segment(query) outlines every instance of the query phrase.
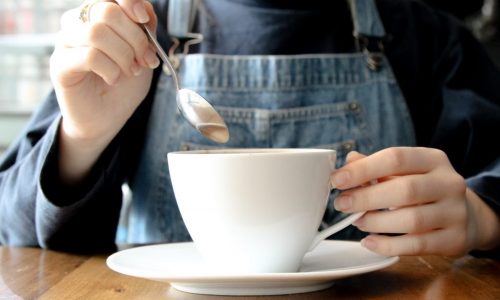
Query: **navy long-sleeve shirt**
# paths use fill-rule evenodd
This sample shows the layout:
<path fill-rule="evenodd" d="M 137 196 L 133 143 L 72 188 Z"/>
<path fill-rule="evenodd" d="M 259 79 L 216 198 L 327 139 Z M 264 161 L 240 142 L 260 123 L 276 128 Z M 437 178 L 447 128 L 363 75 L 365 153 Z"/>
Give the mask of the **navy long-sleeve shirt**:
<path fill-rule="evenodd" d="M 500 127 L 500 74 L 481 46 L 458 21 L 413 0 L 376 0 L 387 35 L 383 47 L 409 107 L 419 146 L 439 148 L 446 152 L 455 169 L 467 179 L 467 184 L 496 211 L 500 211 L 500 144 L 497 140 Z M 121 184 L 134 176 L 144 134 L 160 68 L 155 73 L 150 92 L 125 126 L 103 153 L 85 181 L 78 187 L 66 188 L 58 180 L 57 165 L 58 147 L 57 135 L 60 113 L 54 93 L 50 94 L 37 110 L 25 130 L 0 159 L 0 243 L 11 245 L 33 245 L 69 251 L 96 251 L 113 247 L 121 203 Z M 337 53 L 355 51 L 352 22 L 347 3 L 342 1 L 205 0 L 199 18 L 210 16 L 209 22 L 197 22 L 195 29 L 204 34 L 204 43 L 192 48 L 192 52 L 240 55 L 253 54 Z M 170 43 L 166 31 L 166 1 L 160 0 L 154 3 L 159 19 L 158 37 L 167 49 Z"/>

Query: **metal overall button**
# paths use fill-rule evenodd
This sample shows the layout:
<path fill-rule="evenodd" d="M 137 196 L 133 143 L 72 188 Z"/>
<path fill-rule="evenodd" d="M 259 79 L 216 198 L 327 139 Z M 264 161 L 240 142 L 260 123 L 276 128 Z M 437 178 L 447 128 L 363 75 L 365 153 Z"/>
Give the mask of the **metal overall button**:
<path fill-rule="evenodd" d="M 383 65 L 383 61 L 384 57 L 382 53 L 378 52 L 380 53 L 368 53 L 367 56 L 367 65 L 369 69 L 373 71 L 377 71 L 380 70 Z"/>
<path fill-rule="evenodd" d="M 341 145 L 342 150 L 346 153 L 347 153 L 353 150 L 354 146 L 354 142 L 353 142 L 349 141 L 351 142 L 346 142 Z"/>
<path fill-rule="evenodd" d="M 360 111 L 360 105 L 356 102 L 350 102 L 348 106 L 349 110 L 356 113 Z"/>
<path fill-rule="evenodd" d="M 372 71 L 376 71 L 380 70 L 383 66 L 384 62 L 384 50 L 385 50 L 383 42 L 384 42 L 384 38 L 373 39 L 373 38 L 363 35 L 358 35 L 356 38 L 356 42 L 357 49 L 361 49 L 366 56 L 366 63 L 368 68 Z"/>

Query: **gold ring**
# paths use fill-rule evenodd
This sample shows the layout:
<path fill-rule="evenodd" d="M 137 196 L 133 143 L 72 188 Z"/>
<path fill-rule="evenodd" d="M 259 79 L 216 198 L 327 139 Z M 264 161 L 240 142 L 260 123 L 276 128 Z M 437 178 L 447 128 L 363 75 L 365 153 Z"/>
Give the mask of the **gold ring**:
<path fill-rule="evenodd" d="M 82 23 L 86 23 L 90 21 L 90 13 L 92 6 L 98 2 L 100 1 L 98 0 L 88 0 L 84 2 L 82 6 L 79 14 L 79 18 Z"/>

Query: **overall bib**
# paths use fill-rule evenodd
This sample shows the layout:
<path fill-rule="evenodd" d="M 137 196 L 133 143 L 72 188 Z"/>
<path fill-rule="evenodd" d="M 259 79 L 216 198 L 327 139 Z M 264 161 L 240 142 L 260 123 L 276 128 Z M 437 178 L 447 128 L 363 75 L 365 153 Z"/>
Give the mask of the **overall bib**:
<path fill-rule="evenodd" d="M 354 26 L 354 35 L 360 43 L 359 52 L 338 54 L 270 55 L 230 56 L 225 55 L 197 54 L 181 56 L 179 72 L 181 86 L 196 91 L 214 105 L 227 123 L 230 133 L 230 141 L 221 147 L 256 148 L 281 147 L 307 147 L 336 149 L 338 157 L 337 167 L 343 166 L 348 151 L 355 150 L 367 155 L 387 147 L 405 145 L 410 146 L 416 144 L 413 128 L 407 107 L 390 66 L 382 51 L 370 51 L 365 46 L 383 38 L 385 34 L 374 0 L 352 0 L 351 4 Z M 148 125 L 145 148 L 142 154 L 134 181 L 129 183 L 134 193 L 127 219 L 128 227 L 123 242 L 136 243 L 172 242 L 190 240 L 177 206 L 171 185 L 167 162 L 167 153 L 172 151 L 217 148 L 222 146 L 213 143 L 202 136 L 183 119 L 176 106 L 174 83 L 168 75 L 161 74 Z M 335 212 L 331 198 L 324 219 L 324 225 L 334 222 L 342 214 Z M 355 239 L 364 235 L 352 226 L 333 237 Z"/>

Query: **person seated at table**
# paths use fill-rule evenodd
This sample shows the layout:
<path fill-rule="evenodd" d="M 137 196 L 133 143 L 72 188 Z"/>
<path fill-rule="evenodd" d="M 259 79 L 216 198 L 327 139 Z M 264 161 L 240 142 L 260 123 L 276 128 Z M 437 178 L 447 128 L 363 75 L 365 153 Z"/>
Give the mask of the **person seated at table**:
<path fill-rule="evenodd" d="M 158 243 L 190 240 L 178 210 L 170 183 L 166 155 L 170 151 L 222 147 L 318 147 L 338 149 L 338 167 L 331 179 L 338 192 L 325 213 L 325 224 L 335 221 L 341 212 L 369 211 L 353 226 L 333 238 L 359 239 L 366 248 L 385 255 L 416 255 L 429 254 L 462 255 L 479 249 L 482 254 L 497 255 L 500 237 L 498 212 L 500 208 L 500 144 L 495 141 L 500 122 L 500 74 L 477 41 L 458 21 L 417 1 L 384 0 L 316 1 L 232 0 L 170 1 L 117 0 L 88 2 L 62 16 L 62 27 L 49 66 L 54 89 L 34 114 L 25 131 L 3 156 L 0 162 L 0 242 L 4 245 L 29 245 L 66 251 L 99 251 L 114 247 L 122 202 L 122 185 L 127 182 L 132 192 L 132 201 L 125 216 L 128 224 L 125 243 Z M 175 88 L 170 77 L 159 68 L 160 62 L 139 23 L 147 23 L 178 65 L 182 86 L 198 91 L 216 107 L 228 124 L 232 136 L 226 145 L 209 142 L 186 123 L 176 109 Z M 198 33 L 204 37 L 201 43 L 184 47 L 188 55 L 178 55 L 190 37 L 199 37 Z M 183 6 L 192 3 L 195 9 Z"/>

